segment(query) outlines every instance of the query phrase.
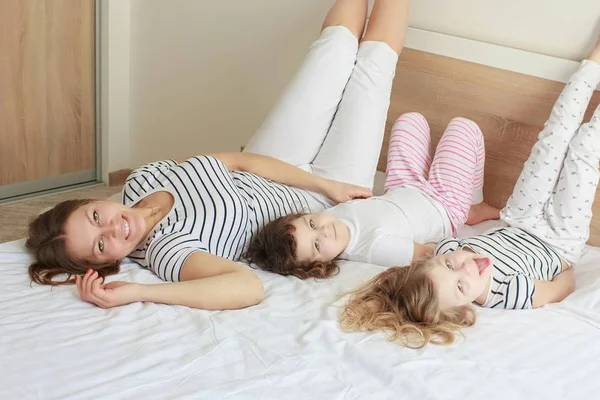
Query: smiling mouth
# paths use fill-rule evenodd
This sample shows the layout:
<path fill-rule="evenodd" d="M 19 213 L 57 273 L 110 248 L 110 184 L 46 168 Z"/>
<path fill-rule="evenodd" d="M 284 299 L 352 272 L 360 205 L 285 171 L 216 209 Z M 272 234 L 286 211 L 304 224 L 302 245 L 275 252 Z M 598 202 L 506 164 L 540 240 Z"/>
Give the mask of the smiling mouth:
<path fill-rule="evenodd" d="M 122 217 L 124 222 L 123 221 L 124 228 L 124 232 L 125 240 L 127 240 L 130 234 L 130 226 L 126 218 L 124 217 Z"/>
<path fill-rule="evenodd" d="M 337 232 L 334 224 L 332 221 L 332 228 L 334 235 L 334 239 L 337 239 Z"/>

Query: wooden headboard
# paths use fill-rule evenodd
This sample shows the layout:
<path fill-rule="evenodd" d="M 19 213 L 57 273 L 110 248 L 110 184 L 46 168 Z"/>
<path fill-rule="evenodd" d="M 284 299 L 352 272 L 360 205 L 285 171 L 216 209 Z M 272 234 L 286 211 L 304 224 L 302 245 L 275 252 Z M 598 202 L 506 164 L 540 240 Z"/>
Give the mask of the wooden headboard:
<path fill-rule="evenodd" d="M 563 87 L 563 83 L 548 80 L 415 50 L 404 49 L 399 59 L 386 126 L 386 134 L 378 167 L 380 171 L 385 171 L 388 141 L 392 126 L 397 117 L 404 113 L 414 111 L 419 112 L 426 117 L 431 128 L 433 147 L 437 144 L 442 133 L 452 118 L 459 116 L 471 119 L 479 125 L 485 137 L 486 155 L 484 193 L 485 202 L 502 209 L 510 195 L 533 145 Z M 593 208 L 593 217 L 589 244 L 600 247 L 600 196 L 596 196 Z M 600 93 L 596 92 L 591 101 L 586 114 L 587 121 L 600 101 Z"/>

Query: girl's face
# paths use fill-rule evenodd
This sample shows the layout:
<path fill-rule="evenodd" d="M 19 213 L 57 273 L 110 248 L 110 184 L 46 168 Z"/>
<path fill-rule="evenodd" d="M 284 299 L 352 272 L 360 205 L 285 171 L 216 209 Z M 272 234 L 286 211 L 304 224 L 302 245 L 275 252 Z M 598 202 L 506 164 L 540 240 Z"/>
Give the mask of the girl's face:
<path fill-rule="evenodd" d="M 99 264 L 117 261 L 127 256 L 144 240 L 147 233 L 146 222 L 141 214 L 134 209 L 118 203 L 107 201 L 97 201 L 83 205 L 73 212 L 65 224 L 66 244 L 67 251 L 73 258 Z"/>
<path fill-rule="evenodd" d="M 488 289 L 492 263 L 491 256 L 476 254 L 471 251 L 459 250 L 432 258 L 428 263 L 431 267 L 427 273 L 429 277 L 433 282 L 437 293 L 441 309 L 448 309 L 470 304 L 475 301 L 480 304 L 484 304 Z"/>
<path fill-rule="evenodd" d="M 314 261 L 327 262 L 332 260 L 339 256 L 348 245 L 350 236 L 348 227 L 331 214 L 324 212 L 314 214 L 308 214 L 298 218 L 292 224 L 295 228 L 294 236 L 297 244 L 296 259 L 303 262 L 310 262 Z"/>

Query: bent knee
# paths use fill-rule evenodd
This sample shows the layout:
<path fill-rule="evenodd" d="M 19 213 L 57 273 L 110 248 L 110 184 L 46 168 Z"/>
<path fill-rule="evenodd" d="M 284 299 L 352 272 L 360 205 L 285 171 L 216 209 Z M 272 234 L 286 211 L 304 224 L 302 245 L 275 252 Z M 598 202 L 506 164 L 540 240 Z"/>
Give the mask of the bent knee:
<path fill-rule="evenodd" d="M 399 116 L 396 120 L 394 124 L 395 125 L 409 123 L 419 123 L 420 126 L 427 128 L 429 128 L 428 122 L 427 121 L 425 117 L 421 114 L 417 112 L 408 112 L 410 113 L 405 113 Z"/>
<path fill-rule="evenodd" d="M 448 132 L 457 131 L 474 139 L 482 140 L 483 134 L 478 124 L 472 120 L 462 117 L 454 117 L 450 122 L 447 129 Z"/>

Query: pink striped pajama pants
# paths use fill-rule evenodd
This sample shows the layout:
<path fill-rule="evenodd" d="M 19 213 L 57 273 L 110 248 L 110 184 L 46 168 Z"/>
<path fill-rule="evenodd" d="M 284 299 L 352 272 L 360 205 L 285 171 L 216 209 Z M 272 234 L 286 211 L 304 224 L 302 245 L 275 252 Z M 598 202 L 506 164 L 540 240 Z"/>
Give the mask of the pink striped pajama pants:
<path fill-rule="evenodd" d="M 483 201 L 483 179 L 485 156 L 484 142 L 482 132 L 475 122 L 464 118 L 454 118 L 447 127 L 438 145 L 432 162 L 430 154 L 431 139 L 429 126 L 424 116 L 418 113 L 407 113 L 398 118 L 392 129 L 388 152 L 386 174 L 385 191 L 401 186 L 414 186 L 441 204 L 447 212 L 455 235 L 459 228 L 463 226 L 467 219 L 470 206 Z"/>

